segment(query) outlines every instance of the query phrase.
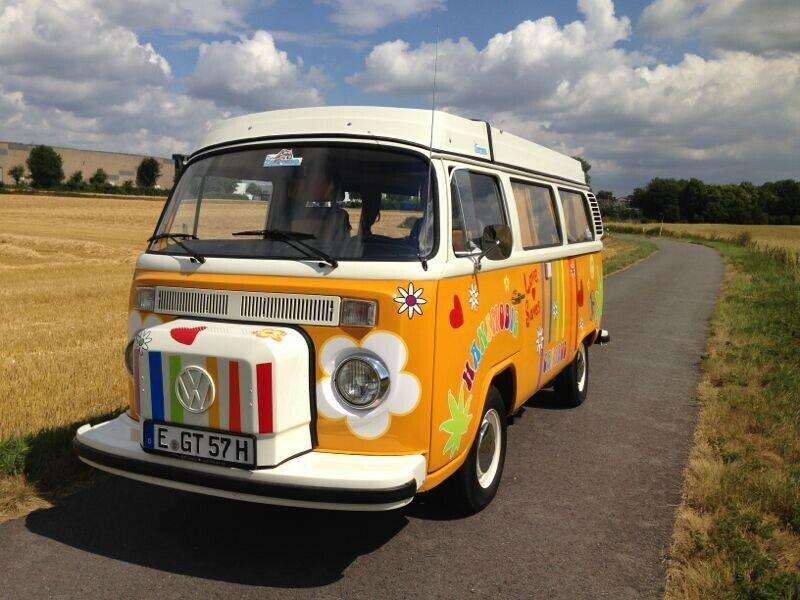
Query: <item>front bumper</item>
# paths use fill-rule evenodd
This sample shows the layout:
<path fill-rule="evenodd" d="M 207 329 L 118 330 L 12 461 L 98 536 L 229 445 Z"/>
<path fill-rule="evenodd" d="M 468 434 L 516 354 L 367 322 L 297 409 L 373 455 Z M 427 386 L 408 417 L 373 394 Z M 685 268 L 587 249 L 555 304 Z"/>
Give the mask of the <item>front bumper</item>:
<path fill-rule="evenodd" d="M 374 511 L 398 508 L 409 503 L 425 479 L 426 461 L 424 455 L 380 456 L 340 454 L 312 451 L 289 460 L 277 466 L 253 471 L 184 460 L 148 453 L 141 449 L 139 423 L 124 414 L 115 419 L 93 426 L 87 424 L 79 428 L 74 443 L 78 456 L 86 463 L 101 470 L 145 482 L 183 490 L 248 501 L 281 505 L 344 510 Z"/>

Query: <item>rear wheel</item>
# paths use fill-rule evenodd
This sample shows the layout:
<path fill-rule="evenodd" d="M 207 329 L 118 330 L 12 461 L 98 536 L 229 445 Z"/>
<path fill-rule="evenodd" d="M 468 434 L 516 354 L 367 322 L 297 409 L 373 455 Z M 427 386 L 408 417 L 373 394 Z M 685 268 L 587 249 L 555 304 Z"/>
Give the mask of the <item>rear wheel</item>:
<path fill-rule="evenodd" d="M 584 341 L 579 347 L 573 360 L 556 378 L 554 382 L 554 390 L 556 398 L 560 403 L 567 406 L 576 407 L 583 403 L 588 393 L 589 377 L 589 358 L 587 345 Z"/>
<path fill-rule="evenodd" d="M 496 494 L 503 471 L 507 442 L 506 429 L 507 421 L 505 407 L 500 392 L 494 387 L 490 387 L 477 433 L 464 463 L 445 485 L 450 504 L 459 514 L 470 515 L 479 512 L 489 504 Z"/>

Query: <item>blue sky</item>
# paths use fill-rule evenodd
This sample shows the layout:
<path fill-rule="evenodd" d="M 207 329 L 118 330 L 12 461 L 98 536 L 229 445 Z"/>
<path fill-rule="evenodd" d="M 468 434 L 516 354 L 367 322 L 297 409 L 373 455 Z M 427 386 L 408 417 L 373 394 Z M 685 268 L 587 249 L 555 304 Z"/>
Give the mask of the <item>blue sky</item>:
<path fill-rule="evenodd" d="M 437 107 L 467 116 L 484 118 L 547 146 L 586 157 L 592 164 L 593 187 L 625 194 L 656 176 L 695 177 L 717 182 L 800 178 L 800 3 L 796 0 L 586 0 L 489 2 L 442 0 L 162 0 L 0 0 L 0 139 L 164 155 L 189 151 L 212 121 L 232 115 L 297 106 L 356 104 L 429 107 L 435 33 L 440 30 Z"/>

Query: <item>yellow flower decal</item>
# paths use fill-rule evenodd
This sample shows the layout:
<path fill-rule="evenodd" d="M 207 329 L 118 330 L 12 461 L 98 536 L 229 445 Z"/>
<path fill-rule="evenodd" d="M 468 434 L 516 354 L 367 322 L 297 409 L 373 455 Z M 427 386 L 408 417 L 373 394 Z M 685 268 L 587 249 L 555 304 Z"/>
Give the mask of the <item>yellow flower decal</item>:
<path fill-rule="evenodd" d="M 287 333 L 283 330 L 271 328 L 266 328 L 255 332 L 254 333 L 255 336 L 261 338 L 265 338 L 280 342 Z"/>

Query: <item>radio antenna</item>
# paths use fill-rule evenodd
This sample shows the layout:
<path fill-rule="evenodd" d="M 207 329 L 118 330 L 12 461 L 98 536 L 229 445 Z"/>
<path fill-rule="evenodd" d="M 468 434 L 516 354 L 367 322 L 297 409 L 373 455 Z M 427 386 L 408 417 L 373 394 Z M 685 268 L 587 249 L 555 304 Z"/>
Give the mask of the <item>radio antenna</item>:
<path fill-rule="evenodd" d="M 432 94 L 429 143 L 429 171 L 428 175 L 427 212 L 432 202 L 432 176 L 433 172 L 432 153 L 432 149 L 434 133 L 434 124 L 436 104 L 436 88 L 438 61 L 439 26 L 437 23 L 436 32 Z M 422 254 L 423 251 L 420 248 L 418 256 L 424 270 L 427 271 L 428 269 L 427 261 Z"/>

